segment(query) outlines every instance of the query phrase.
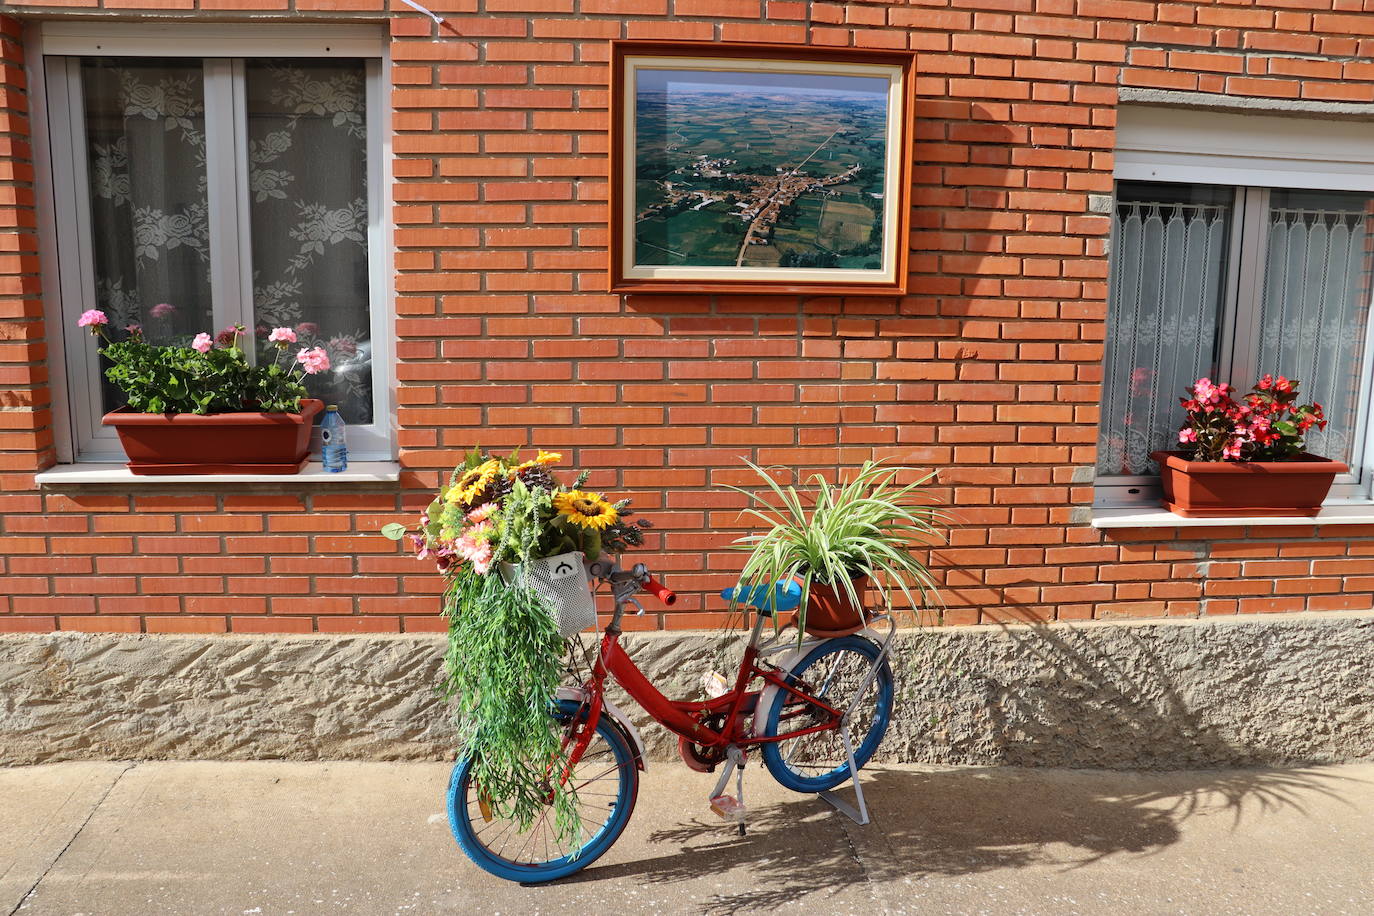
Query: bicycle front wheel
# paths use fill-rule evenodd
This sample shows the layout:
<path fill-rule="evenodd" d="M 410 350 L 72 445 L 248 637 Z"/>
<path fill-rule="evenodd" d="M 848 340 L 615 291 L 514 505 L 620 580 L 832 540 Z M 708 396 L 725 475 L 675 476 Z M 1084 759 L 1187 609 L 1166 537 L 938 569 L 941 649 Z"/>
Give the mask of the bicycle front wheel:
<path fill-rule="evenodd" d="M 857 767 L 862 768 L 880 745 L 890 721 L 894 692 L 892 670 L 876 644 L 858 635 L 824 641 L 802 658 L 786 675 L 787 683 L 842 712 L 849 712 L 849 735 Z M 782 785 L 797 792 L 814 793 L 831 789 L 852 777 L 850 762 L 839 729 L 831 729 L 762 744 L 762 758 L 773 777 Z M 763 711 L 763 736 L 771 738 L 825 723 L 828 715 L 818 706 L 778 689 L 770 708 Z"/>
<path fill-rule="evenodd" d="M 548 805 L 524 830 L 514 819 L 502 818 L 472 779 L 472 759 L 461 760 L 453 769 L 448 792 L 448 812 L 451 830 L 461 848 L 475 864 L 499 878 L 525 883 L 542 883 L 571 875 L 595 861 L 611 847 L 627 824 L 637 798 L 638 772 L 634 753 L 627 739 L 608 716 L 602 716 L 588 747 L 569 779 L 576 791 L 581 833 L 577 841 L 569 843 L 560 838 L 555 828 L 553 807 Z M 569 728 L 580 706 L 576 701 L 561 700 L 554 715 L 562 726 Z"/>

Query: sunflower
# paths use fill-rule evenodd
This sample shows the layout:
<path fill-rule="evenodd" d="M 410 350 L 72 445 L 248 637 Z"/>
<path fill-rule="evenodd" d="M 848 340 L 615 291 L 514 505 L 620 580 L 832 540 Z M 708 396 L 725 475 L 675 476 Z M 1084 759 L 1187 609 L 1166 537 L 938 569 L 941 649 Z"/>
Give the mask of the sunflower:
<path fill-rule="evenodd" d="M 606 501 L 598 494 L 575 490 L 557 494 L 553 498 L 554 507 L 572 522 L 583 528 L 603 529 L 617 520 L 618 513 L 614 506 Z"/>
<path fill-rule="evenodd" d="M 456 492 L 458 501 L 466 505 L 473 505 L 485 492 L 501 468 L 497 460 L 491 459 L 465 472 L 454 485 L 449 494 L 450 498 Z"/>
<path fill-rule="evenodd" d="M 563 459 L 561 453 L 544 451 L 540 449 L 536 458 L 523 462 L 508 472 L 513 476 L 520 476 L 531 469 L 546 465 L 557 463 Z"/>

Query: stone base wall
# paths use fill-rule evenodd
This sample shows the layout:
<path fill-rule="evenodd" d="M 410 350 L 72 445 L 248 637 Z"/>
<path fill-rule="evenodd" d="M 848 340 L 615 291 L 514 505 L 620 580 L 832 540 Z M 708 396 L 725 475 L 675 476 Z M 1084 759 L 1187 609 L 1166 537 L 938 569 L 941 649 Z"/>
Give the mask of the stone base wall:
<path fill-rule="evenodd" d="M 1128 768 L 1167 768 L 1332 762 L 1374 757 L 1374 614 L 1219 620 L 905 630 L 898 633 L 894 661 L 898 690 L 895 720 L 879 756 L 888 761 Z M 14 765 L 79 759 L 442 759 L 453 755 L 453 733 L 438 693 L 441 638 L 428 636 L 325 637 L 123 636 L 52 633 L 0 637 L 0 763 Z M 624 639 L 633 657 L 670 696 L 695 696 L 702 672 L 718 657 L 739 657 L 718 633 L 629 633 Z M 675 739 L 626 703 L 656 758 L 674 754 Z"/>

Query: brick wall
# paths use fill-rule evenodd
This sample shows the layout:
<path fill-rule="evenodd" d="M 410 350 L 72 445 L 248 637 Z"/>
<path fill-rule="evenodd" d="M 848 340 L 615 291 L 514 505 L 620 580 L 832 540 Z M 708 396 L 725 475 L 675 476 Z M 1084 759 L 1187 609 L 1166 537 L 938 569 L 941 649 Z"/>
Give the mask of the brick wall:
<path fill-rule="evenodd" d="M 1161 88 L 1283 99 L 1374 102 L 1374 3 L 1364 0 L 1157 3 L 1132 0 L 934 0 L 917 4 L 722 0 L 433 0 L 444 28 L 396 3 L 387 17 L 379 0 L 68 0 L 60 4 L 9 0 L 14 15 L 176 15 L 386 20 L 392 37 L 397 317 L 402 487 L 286 493 L 245 487 L 37 491 L 31 472 L 53 462 L 19 26 L 3 18 L 0 94 L 0 371 L 7 387 L 0 419 L 0 629 L 318 631 L 433 629 L 437 579 L 370 531 L 428 501 L 424 492 L 475 442 L 498 449 L 535 442 L 594 470 L 592 486 L 631 496 L 661 527 L 647 560 L 687 595 L 672 613 L 646 616 L 641 626 L 698 627 L 718 621 L 707 594 L 730 581 L 738 500 L 718 485 L 746 481 L 738 457 L 817 470 L 888 456 L 933 469 L 961 524 L 932 559 L 946 585 L 944 623 L 1352 609 L 1374 605 L 1374 527 L 1154 530 L 1105 535 L 1080 522 L 1090 498 L 1105 311 L 1107 217 L 1089 210 L 1089 195 L 1109 193 L 1118 86 Z M 919 52 L 910 296 L 900 300 L 745 296 L 615 296 L 604 294 L 608 38 L 750 41 L 908 49 Z"/>

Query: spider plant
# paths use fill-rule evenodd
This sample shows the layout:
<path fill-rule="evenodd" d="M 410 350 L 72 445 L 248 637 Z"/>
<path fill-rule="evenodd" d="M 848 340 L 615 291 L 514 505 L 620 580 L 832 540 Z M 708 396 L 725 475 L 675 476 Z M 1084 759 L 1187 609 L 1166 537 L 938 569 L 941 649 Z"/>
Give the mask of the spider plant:
<path fill-rule="evenodd" d="M 934 477 L 933 471 L 905 485 L 896 480 L 913 469 L 868 460 L 847 483 L 832 483 L 819 474 L 811 476 L 809 490 L 780 485 L 764 468 L 745 460 L 766 484 L 765 495 L 730 486 L 751 501 L 744 513 L 767 526 L 767 531 L 738 538 L 732 546 L 751 552 L 741 572 L 741 583 L 749 588 L 798 578 L 802 589 L 798 628 L 804 630 L 807 604 L 813 583 L 822 583 L 845 595 L 855 608 L 862 605 L 854 580 L 867 576 L 885 604 L 890 605 L 893 591 L 900 592 L 912 608 L 939 598 L 931 572 L 911 551 L 939 542 L 949 518 L 935 506 L 923 487 Z"/>

